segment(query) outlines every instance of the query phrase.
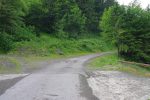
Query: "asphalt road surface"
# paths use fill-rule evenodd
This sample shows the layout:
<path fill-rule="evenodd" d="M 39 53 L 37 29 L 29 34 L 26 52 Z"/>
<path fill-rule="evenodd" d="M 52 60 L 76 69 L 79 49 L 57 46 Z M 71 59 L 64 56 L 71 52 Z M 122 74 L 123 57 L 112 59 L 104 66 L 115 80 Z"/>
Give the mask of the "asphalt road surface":
<path fill-rule="evenodd" d="M 96 57 L 101 55 L 95 54 L 94 55 L 90 55 L 64 60 L 55 61 L 53 62 L 48 66 L 27 76 L 18 82 L 13 86 L 5 91 L 0 97 L 0 100 L 98 100 L 93 94 L 91 89 L 88 84 L 86 79 L 87 75 L 86 76 L 85 70 L 83 66 L 85 62 L 92 58 Z"/>
<path fill-rule="evenodd" d="M 107 54 L 109 53 L 105 53 L 101 54 L 96 54 L 78 57 L 69 59 L 52 61 L 46 68 L 44 63 L 42 68 L 40 68 L 38 72 L 38 70 L 29 74 L 0 75 L 0 100 L 149 100 L 150 98 L 150 78 L 148 78 L 140 77 L 125 73 L 116 71 L 93 71 L 87 74 L 85 67 L 84 68 L 86 62 L 92 58 L 103 55 L 103 54 Z"/>

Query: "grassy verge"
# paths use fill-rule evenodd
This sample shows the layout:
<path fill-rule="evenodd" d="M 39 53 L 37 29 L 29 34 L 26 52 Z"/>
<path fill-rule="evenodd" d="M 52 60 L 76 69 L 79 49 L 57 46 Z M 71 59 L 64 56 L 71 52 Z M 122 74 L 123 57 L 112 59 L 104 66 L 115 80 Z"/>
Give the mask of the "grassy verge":
<path fill-rule="evenodd" d="M 10 57 L 6 57 L 2 56 L 4 57 L 0 57 L 0 74 L 9 73 L 13 72 L 14 73 L 19 73 L 20 69 L 20 63 L 14 58 Z"/>
<path fill-rule="evenodd" d="M 126 64 L 121 63 L 118 61 L 123 59 L 117 58 L 119 57 L 115 54 L 110 54 L 112 55 L 107 55 L 100 57 L 97 58 L 92 60 L 89 64 L 89 68 L 91 69 L 98 70 L 105 70 L 120 71 L 125 72 L 141 76 L 150 77 L 150 69 L 144 68 L 136 65 Z"/>

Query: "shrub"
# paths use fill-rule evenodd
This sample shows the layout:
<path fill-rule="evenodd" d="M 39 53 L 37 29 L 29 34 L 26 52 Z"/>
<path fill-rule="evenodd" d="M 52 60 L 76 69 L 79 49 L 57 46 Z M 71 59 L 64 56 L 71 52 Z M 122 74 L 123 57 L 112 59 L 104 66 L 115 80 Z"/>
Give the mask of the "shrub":
<path fill-rule="evenodd" d="M 4 52 L 7 52 L 13 48 L 13 40 L 12 36 L 11 36 L 4 32 L 0 32 L 0 50 Z"/>
<path fill-rule="evenodd" d="M 139 62 L 150 63 L 150 55 L 149 57 L 150 49 L 150 45 L 149 47 L 150 39 L 150 28 L 149 30 L 150 24 L 150 13 L 148 10 L 144 10 L 138 5 L 134 5 L 134 4 L 131 6 L 126 6 L 128 7 L 122 6 L 115 6 L 111 7 L 108 9 L 106 9 L 102 17 L 102 19 L 100 23 L 100 25 L 102 29 L 104 38 L 107 40 L 108 40 L 116 45 L 118 50 L 118 53 L 127 60 L 131 60 Z"/>
<path fill-rule="evenodd" d="M 15 41 L 19 42 L 22 41 L 28 41 L 32 40 L 36 38 L 36 33 L 35 35 L 34 28 L 32 27 L 24 27 L 26 26 L 22 27 L 18 26 L 15 32 L 15 36 L 14 34 L 15 38 L 14 36 Z"/>

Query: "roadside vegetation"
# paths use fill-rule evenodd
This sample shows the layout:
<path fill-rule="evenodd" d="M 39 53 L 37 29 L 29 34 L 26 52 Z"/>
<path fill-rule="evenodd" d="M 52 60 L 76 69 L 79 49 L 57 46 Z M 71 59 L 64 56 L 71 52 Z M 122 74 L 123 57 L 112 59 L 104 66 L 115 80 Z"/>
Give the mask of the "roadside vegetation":
<path fill-rule="evenodd" d="M 55 54 L 66 55 L 71 54 L 69 55 L 76 54 L 89 53 L 109 51 L 109 50 L 113 49 L 113 45 L 111 45 L 105 42 L 100 38 L 95 37 L 91 38 L 85 38 L 76 40 L 72 39 L 73 40 L 60 39 L 55 37 L 44 35 L 40 37 L 33 40 L 29 42 L 30 41 L 24 41 L 16 43 L 15 43 L 14 47 L 9 54 L 26 55 L 46 56 L 50 56 Z"/>
<path fill-rule="evenodd" d="M 135 0 L 133 3 L 128 6 L 124 6 L 116 5 L 109 8 L 105 10 L 103 14 L 102 19 L 100 22 L 101 29 L 103 30 L 103 35 L 105 38 L 107 40 L 114 43 L 116 45 L 118 52 L 119 55 L 126 60 L 134 61 L 139 62 L 146 63 L 150 63 L 150 27 L 150 10 L 149 5 L 146 9 L 142 9 L 140 6 L 140 2 L 139 4 L 137 0 Z"/>
<path fill-rule="evenodd" d="M 26 1 L 22 0 L 14 0 L 16 1 L 8 0 L 0 0 L 0 7 L 1 5 L 0 14 L 0 54 L 23 55 L 49 56 L 54 54 L 58 54 L 62 55 L 76 53 L 76 54 L 85 53 L 89 53 L 105 51 L 110 50 L 115 47 L 106 43 L 104 39 L 100 35 L 99 22 L 99 18 L 102 14 L 105 8 L 112 6 L 118 2 L 113 1 L 111 2 L 108 0 L 107 5 L 102 2 L 98 1 L 95 6 L 96 1 L 90 1 L 92 0 L 87 1 L 85 5 L 81 5 L 84 3 L 77 0 L 73 1 L 65 0 L 27 0 Z M 101 9 L 96 8 L 101 5 Z"/>
<path fill-rule="evenodd" d="M 11 72 L 15 73 L 19 73 L 20 69 L 20 64 L 15 58 L 11 57 L 2 56 L 4 57 L 0 57 L 0 74 L 7 73 L 11 73 L 9 72 L 13 73 Z"/>
<path fill-rule="evenodd" d="M 118 71 L 125 72 L 136 75 L 141 76 L 150 77 L 150 69 L 148 66 L 147 68 L 145 67 L 139 66 L 135 64 L 131 64 L 123 63 L 119 62 L 122 60 L 125 60 L 117 56 L 117 54 L 107 54 L 109 55 L 104 55 L 100 57 L 94 59 L 90 61 L 88 67 L 89 65 L 89 69 L 96 70 L 111 71 Z"/>
<path fill-rule="evenodd" d="M 90 64 L 90 66 L 94 66 L 91 68 L 95 69 L 108 70 L 114 70 L 126 72 L 138 75 L 150 77 L 150 67 L 145 68 L 137 65 L 135 64 L 131 64 L 121 63 L 120 60 L 135 62 L 145 63 L 149 64 L 150 62 L 150 55 L 149 49 L 150 51 L 150 44 L 149 46 L 150 40 L 150 28 L 149 30 L 150 24 L 150 10 L 149 6 L 145 9 L 140 8 L 140 3 L 139 3 L 135 0 L 133 3 L 128 6 L 123 6 L 117 5 L 110 7 L 104 11 L 100 21 L 100 26 L 103 31 L 102 34 L 103 38 L 108 42 L 113 43 L 116 47 L 118 52 L 117 54 L 109 55 L 94 59 Z"/>

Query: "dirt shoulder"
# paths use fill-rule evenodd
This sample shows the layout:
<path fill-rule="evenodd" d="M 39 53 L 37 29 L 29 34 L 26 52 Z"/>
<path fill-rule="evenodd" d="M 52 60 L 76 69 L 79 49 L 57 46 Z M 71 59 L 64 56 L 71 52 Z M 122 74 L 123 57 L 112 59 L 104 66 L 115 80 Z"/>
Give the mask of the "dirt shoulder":
<path fill-rule="evenodd" d="M 127 74 L 122 72 L 114 71 L 95 71 L 88 80 L 88 82 L 93 91 L 94 95 L 95 95 L 101 100 L 148 100 L 150 97 L 150 78 L 147 78 L 139 77 Z"/>

